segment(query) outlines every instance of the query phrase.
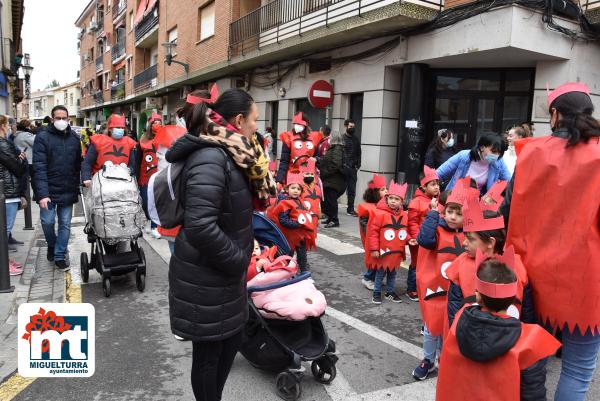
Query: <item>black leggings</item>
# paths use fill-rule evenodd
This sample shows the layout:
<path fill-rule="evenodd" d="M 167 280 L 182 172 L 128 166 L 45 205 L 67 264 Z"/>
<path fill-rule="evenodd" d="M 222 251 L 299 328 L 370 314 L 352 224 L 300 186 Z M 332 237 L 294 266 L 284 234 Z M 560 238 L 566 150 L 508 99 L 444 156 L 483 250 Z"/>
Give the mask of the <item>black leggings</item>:
<path fill-rule="evenodd" d="M 241 345 L 243 338 L 243 330 L 233 336 L 224 340 L 217 341 L 193 342 L 193 353 L 191 379 L 193 391 L 196 401 L 217 401 L 221 400 L 223 389 L 235 357 Z"/>

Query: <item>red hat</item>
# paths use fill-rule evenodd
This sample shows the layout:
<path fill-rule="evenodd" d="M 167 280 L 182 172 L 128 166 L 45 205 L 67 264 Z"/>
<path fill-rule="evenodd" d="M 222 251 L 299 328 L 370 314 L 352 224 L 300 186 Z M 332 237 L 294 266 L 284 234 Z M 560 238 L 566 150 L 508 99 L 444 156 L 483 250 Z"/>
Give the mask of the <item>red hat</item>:
<path fill-rule="evenodd" d="M 219 94 L 217 85 L 213 84 L 210 91 L 210 98 L 204 98 L 188 94 L 186 98 L 186 103 L 192 104 L 194 105 L 202 103 L 205 103 L 211 105 L 215 103 L 218 98 Z"/>
<path fill-rule="evenodd" d="M 303 119 L 303 114 L 302 112 L 298 112 L 293 118 L 293 124 L 297 124 L 302 125 L 306 127 L 308 127 L 308 123 Z"/>
<path fill-rule="evenodd" d="M 303 185 L 304 181 L 303 176 L 300 174 L 289 174 L 288 173 L 286 186 L 289 186 L 293 184 L 298 184 L 301 186 Z"/>
<path fill-rule="evenodd" d="M 429 166 L 425 165 L 424 168 L 424 176 L 422 180 L 421 178 L 420 184 L 421 186 L 425 186 L 428 182 L 435 180 L 439 180 L 439 178 L 435 169 L 430 168 Z"/>
<path fill-rule="evenodd" d="M 388 195 L 394 195 L 404 199 L 407 191 L 407 187 L 408 187 L 407 183 L 401 185 L 396 183 L 392 180 L 389 187 L 388 191 Z"/>
<path fill-rule="evenodd" d="M 478 199 L 479 195 L 479 191 L 475 189 L 470 187 L 471 180 L 470 176 L 466 176 L 465 178 L 457 180 L 457 181 L 451 193 L 446 202 L 447 203 L 455 203 L 464 206 L 465 202 L 468 197 L 474 197 Z"/>
<path fill-rule="evenodd" d="M 300 165 L 299 169 L 300 173 L 306 173 L 315 174 L 316 172 L 316 159 L 311 157 L 312 158 L 309 158 Z"/>
<path fill-rule="evenodd" d="M 502 284 L 483 281 L 478 277 L 476 275 L 476 289 L 478 292 L 491 298 L 509 298 L 517 295 L 517 279 L 512 283 Z M 514 247 L 510 246 L 505 249 L 505 250 L 503 255 L 496 255 L 491 258 L 484 255 L 478 248 L 476 254 L 476 266 L 478 267 L 485 261 L 489 259 L 495 259 L 503 263 L 513 271 L 515 267 L 515 256 Z"/>
<path fill-rule="evenodd" d="M 373 173 L 372 181 L 368 183 L 368 188 L 371 189 L 387 188 L 386 180 L 384 176 L 376 175 L 378 174 Z"/>
<path fill-rule="evenodd" d="M 586 94 L 589 96 L 590 92 L 589 88 L 584 83 L 569 82 L 571 83 L 566 83 L 559 86 L 552 91 L 551 92 L 547 86 L 548 102 L 548 106 L 551 106 L 555 99 L 564 94 L 572 92 L 581 92 Z"/>
<path fill-rule="evenodd" d="M 126 124 L 126 120 L 124 115 L 112 114 L 110 117 L 109 121 L 108 126 L 109 129 L 114 128 L 125 128 Z"/>
<path fill-rule="evenodd" d="M 488 210 L 497 211 L 502 203 L 504 198 L 502 195 L 502 193 L 505 189 L 508 183 L 506 180 L 501 180 L 494 183 L 494 184 L 486 194 L 482 198 L 480 202 L 481 206 L 483 210 Z M 488 204 L 483 201 L 486 197 L 490 198 L 495 202 L 491 204 Z"/>
<path fill-rule="evenodd" d="M 487 218 L 489 219 L 484 218 L 483 211 L 478 200 L 478 198 L 469 196 L 463 208 L 463 232 L 475 232 L 501 229 L 505 227 L 503 217 Z"/>
<path fill-rule="evenodd" d="M 161 115 L 155 112 L 152 112 L 150 119 L 149 118 L 148 122 L 150 125 L 155 121 L 162 121 L 163 119 Z"/>

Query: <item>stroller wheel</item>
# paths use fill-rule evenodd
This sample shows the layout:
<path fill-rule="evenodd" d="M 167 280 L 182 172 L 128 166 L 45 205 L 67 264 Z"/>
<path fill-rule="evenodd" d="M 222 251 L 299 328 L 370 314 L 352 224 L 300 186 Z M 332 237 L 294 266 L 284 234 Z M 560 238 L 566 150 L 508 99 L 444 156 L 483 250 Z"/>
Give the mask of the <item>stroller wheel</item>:
<path fill-rule="evenodd" d="M 103 283 L 103 288 L 105 297 L 110 297 L 111 293 L 111 283 L 109 278 L 104 278 Z"/>
<path fill-rule="evenodd" d="M 277 390 L 279 397 L 287 401 L 297 401 L 301 394 L 301 386 L 300 379 L 296 375 L 289 371 L 285 371 L 278 374 L 276 381 Z"/>
<path fill-rule="evenodd" d="M 337 373 L 335 362 L 331 357 L 326 355 L 326 356 L 312 362 L 311 366 L 311 370 L 314 377 L 317 382 L 324 384 L 328 384 L 332 382 L 335 378 Z"/>
<path fill-rule="evenodd" d="M 83 252 L 82 252 L 80 256 L 80 270 L 83 283 L 87 283 L 89 279 L 89 265 L 87 253 Z"/>
<path fill-rule="evenodd" d="M 138 291 L 143 292 L 145 288 L 145 279 L 146 275 L 144 274 L 136 274 L 136 284 Z"/>

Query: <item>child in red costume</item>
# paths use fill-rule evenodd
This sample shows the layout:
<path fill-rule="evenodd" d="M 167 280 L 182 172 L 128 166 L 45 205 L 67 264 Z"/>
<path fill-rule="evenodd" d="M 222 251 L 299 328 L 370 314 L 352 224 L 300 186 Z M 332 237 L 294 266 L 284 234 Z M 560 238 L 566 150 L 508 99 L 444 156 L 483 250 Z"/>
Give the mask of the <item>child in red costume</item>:
<path fill-rule="evenodd" d="M 408 231 L 411 238 L 417 238 L 421 226 L 427 214 L 430 210 L 431 199 L 439 197 L 440 193 L 440 182 L 435 169 L 424 165 L 424 171 L 421 175 L 420 182 L 420 186 L 416 191 L 413 198 L 408 205 Z M 416 269 L 418 257 L 418 244 L 409 246 L 411 258 L 407 279 L 407 290 L 406 295 L 412 301 L 418 301 L 418 297 L 416 283 Z"/>
<path fill-rule="evenodd" d="M 504 220 L 498 212 L 482 209 L 483 198 L 480 205 L 477 198 L 470 198 L 463 210 L 463 231 L 465 235 L 464 245 L 465 253 L 461 254 L 445 271 L 446 277 L 451 281 L 448 296 L 448 323 L 444 329 L 449 329 L 459 309 L 466 303 L 475 302 L 475 287 L 477 266 L 476 261 L 477 251 L 488 257 L 504 254 L 506 235 L 504 227 Z M 533 306 L 530 287 L 528 283 L 527 273 L 520 257 L 515 255 L 514 271 L 518 279 L 518 288 L 515 304 L 509 306 L 508 311 L 509 315 L 526 323 L 533 323 L 537 321 Z"/>
<path fill-rule="evenodd" d="M 295 250 L 300 271 L 303 272 L 311 270 L 307 258 L 307 244 L 315 243 L 315 231 L 313 228 L 313 217 L 310 211 L 301 200 L 303 189 L 303 179 L 298 173 L 289 175 L 285 193 L 280 194 L 280 198 L 277 204 L 268 211 L 268 216 L 282 231 L 288 241 L 291 248 Z"/>
<path fill-rule="evenodd" d="M 314 241 L 307 243 L 307 248 L 310 250 L 316 249 L 316 245 L 315 241 L 317 236 L 319 221 L 321 214 L 321 201 L 323 200 L 321 189 L 317 182 L 316 171 L 316 159 L 310 158 L 300 166 L 300 173 L 303 179 L 303 191 L 301 199 L 307 209 L 309 209 L 313 218 L 312 223 L 314 234 L 314 236 L 310 238 Z"/>
<path fill-rule="evenodd" d="M 370 269 L 376 270 L 372 301 L 376 304 L 381 304 L 382 296 L 382 283 L 385 275 L 387 276 L 385 297 L 395 303 L 400 303 L 402 299 L 395 293 L 395 280 L 397 271 L 405 257 L 405 247 L 409 238 L 407 230 L 407 216 L 402 207 L 408 184 L 400 185 L 391 181 L 387 196 L 379 201 L 377 208 L 371 215 L 368 224 L 366 238 L 371 257 L 368 265 Z"/>
<path fill-rule="evenodd" d="M 546 394 L 544 376 L 545 372 L 543 359 L 553 354 L 561 344 L 551 335 L 538 325 L 522 323 L 508 314 L 508 308 L 514 304 L 518 290 L 518 279 L 515 273 L 514 265 L 510 266 L 510 257 L 487 258 L 480 253 L 476 280 L 476 305 L 465 307 L 458 313 L 449 333 L 444 342 L 436 393 L 436 401 L 479 400 L 509 401 L 532 400 L 546 400 Z"/>
<path fill-rule="evenodd" d="M 363 195 L 364 203 L 359 204 L 357 207 L 357 212 L 359 219 L 359 230 L 362 244 L 365 251 L 365 266 L 367 266 L 366 272 L 363 274 L 362 283 L 366 288 L 372 291 L 374 286 L 376 271 L 377 270 L 367 268 L 371 262 L 371 257 L 365 238 L 369 219 L 372 213 L 376 210 L 378 202 L 388 194 L 387 186 L 385 177 L 377 175 L 374 172 L 372 180 L 368 182 L 368 186 Z"/>
<path fill-rule="evenodd" d="M 431 199 L 430 209 L 421 227 L 417 240 L 420 247 L 417 268 L 417 284 L 420 306 L 423 322 L 423 342 L 424 358 L 418 366 L 412 372 L 413 377 L 418 380 L 425 380 L 431 372 L 436 369 L 436 356 L 441 350 L 442 337 L 446 320 L 448 281 L 443 275 L 446 268 L 464 251 L 462 244 L 464 237 L 462 230 L 463 219 L 462 212 L 462 207 L 469 193 L 478 195 L 478 191 L 469 187 L 470 177 L 466 177 L 458 182 L 447 199 L 442 218 L 438 210 L 438 202 L 436 198 Z"/>

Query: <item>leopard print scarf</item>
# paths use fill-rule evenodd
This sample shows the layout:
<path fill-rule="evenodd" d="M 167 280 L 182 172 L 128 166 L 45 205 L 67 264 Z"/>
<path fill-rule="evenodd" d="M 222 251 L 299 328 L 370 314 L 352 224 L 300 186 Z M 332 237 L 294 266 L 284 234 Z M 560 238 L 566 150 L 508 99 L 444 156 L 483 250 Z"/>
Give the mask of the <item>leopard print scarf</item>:
<path fill-rule="evenodd" d="M 224 148 L 232 158 L 237 165 L 242 168 L 249 179 L 254 198 L 258 201 L 258 207 L 262 209 L 266 208 L 269 203 L 269 199 L 276 196 L 276 185 L 271 172 L 269 170 L 269 158 L 258 141 L 255 134 L 251 140 L 244 136 L 238 133 L 236 129 L 224 120 L 220 115 L 210 109 L 207 116 L 209 121 L 206 133 L 202 135 L 202 139 L 215 143 Z"/>

